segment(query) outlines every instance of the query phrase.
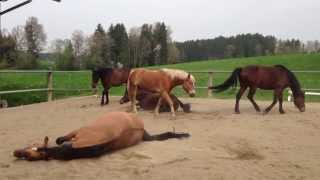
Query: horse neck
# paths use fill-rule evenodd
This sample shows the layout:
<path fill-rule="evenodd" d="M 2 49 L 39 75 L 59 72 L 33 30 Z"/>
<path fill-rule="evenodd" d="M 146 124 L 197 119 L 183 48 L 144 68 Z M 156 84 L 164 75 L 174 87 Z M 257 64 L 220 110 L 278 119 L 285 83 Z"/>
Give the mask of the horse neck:
<path fill-rule="evenodd" d="M 294 86 L 290 85 L 290 88 L 292 92 L 294 98 L 295 98 L 301 95 L 302 94 L 303 94 L 302 90 L 301 89 Z"/>
<path fill-rule="evenodd" d="M 292 92 L 294 97 L 296 97 L 302 94 L 303 94 L 301 89 L 300 84 L 294 74 L 290 71 L 286 69 L 289 81 L 290 86 L 289 84 L 289 86 Z"/>
<path fill-rule="evenodd" d="M 62 147 L 60 146 L 55 146 L 53 147 L 49 147 L 45 149 L 45 151 L 47 159 L 63 159 L 60 157 L 63 157 L 62 153 L 63 151 L 62 152 Z"/>
<path fill-rule="evenodd" d="M 177 77 L 176 77 L 172 79 L 170 86 L 170 90 L 177 86 L 182 85 L 184 83 L 184 79 Z"/>

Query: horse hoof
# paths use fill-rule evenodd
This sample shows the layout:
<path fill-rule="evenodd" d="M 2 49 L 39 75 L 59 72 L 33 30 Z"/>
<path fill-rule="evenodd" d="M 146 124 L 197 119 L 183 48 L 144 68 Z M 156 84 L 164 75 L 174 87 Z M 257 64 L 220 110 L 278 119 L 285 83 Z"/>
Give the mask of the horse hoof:
<path fill-rule="evenodd" d="M 240 111 L 235 111 L 235 114 L 240 114 Z"/>
<path fill-rule="evenodd" d="M 280 114 L 285 114 L 285 112 L 284 111 L 280 111 Z"/>

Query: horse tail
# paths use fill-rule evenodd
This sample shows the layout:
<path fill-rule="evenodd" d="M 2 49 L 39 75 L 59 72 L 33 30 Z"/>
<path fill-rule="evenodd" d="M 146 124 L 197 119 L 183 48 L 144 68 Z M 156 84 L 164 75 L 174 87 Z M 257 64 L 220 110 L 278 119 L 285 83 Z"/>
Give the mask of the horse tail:
<path fill-rule="evenodd" d="M 150 135 L 148 132 L 144 131 L 143 137 L 143 141 L 162 141 L 173 138 L 179 139 L 186 138 L 190 137 L 190 134 L 186 133 L 181 133 L 167 132 L 155 135 Z"/>
<path fill-rule="evenodd" d="M 213 89 L 216 92 L 221 92 L 227 90 L 229 87 L 234 86 L 236 87 L 237 86 L 237 82 L 241 71 L 243 69 L 239 68 L 236 68 L 232 73 L 231 75 L 224 83 L 217 86 L 213 86 L 209 87 L 209 89 Z"/>

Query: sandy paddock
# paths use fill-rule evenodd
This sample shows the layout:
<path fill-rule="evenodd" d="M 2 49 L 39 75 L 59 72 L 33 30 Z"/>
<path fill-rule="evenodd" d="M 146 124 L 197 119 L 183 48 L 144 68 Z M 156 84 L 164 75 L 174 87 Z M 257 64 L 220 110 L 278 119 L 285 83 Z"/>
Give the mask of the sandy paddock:
<path fill-rule="evenodd" d="M 93 97 L 83 97 L 6 109 L 0 110 L 0 180 L 8 179 L 12 180 L 19 179 L 29 180 L 44 179 L 48 180 L 67 179 L 85 180 L 90 179 L 151 179 L 216 180 L 260 180 L 264 179 L 283 180 L 303 180 L 320 179 L 320 103 L 307 103 L 307 112 L 301 113 L 290 103 L 285 102 L 284 107 L 287 113 L 283 115 L 278 114 L 277 107 L 267 115 L 256 113 L 250 103 L 244 100 L 240 102 L 241 115 L 233 114 L 234 100 L 200 99 L 183 99 L 183 101 L 192 103 L 192 113 L 188 114 L 178 111 L 176 120 L 170 120 L 170 113 L 163 113 L 158 117 L 154 117 L 152 112 L 139 112 L 139 116 L 143 117 L 147 130 L 151 133 L 158 133 L 174 129 L 178 132 L 188 132 L 192 135 L 190 139 L 180 140 L 170 140 L 162 142 L 144 142 L 129 148 L 105 155 L 99 158 L 67 161 L 59 161 L 55 160 L 49 161 L 31 162 L 15 160 L 12 155 L 12 151 L 36 141 L 41 141 L 45 135 L 49 136 L 53 145 L 56 137 L 88 123 L 104 113 L 112 111 L 126 111 L 130 105 L 118 105 L 118 97 L 111 98 L 111 105 L 100 107 L 98 99 Z M 258 102 L 262 107 L 266 107 L 270 102 Z"/>

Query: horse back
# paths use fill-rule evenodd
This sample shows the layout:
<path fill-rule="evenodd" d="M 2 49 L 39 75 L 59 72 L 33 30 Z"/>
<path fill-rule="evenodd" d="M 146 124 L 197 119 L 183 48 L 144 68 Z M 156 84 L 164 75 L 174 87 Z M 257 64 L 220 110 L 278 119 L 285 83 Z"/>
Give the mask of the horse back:
<path fill-rule="evenodd" d="M 111 85 L 116 86 L 117 86 L 127 83 L 128 78 L 131 70 L 129 69 L 113 69 L 112 74 L 110 81 Z"/>
<path fill-rule="evenodd" d="M 137 69 L 130 73 L 128 81 L 130 81 L 130 84 L 137 86 L 142 89 L 144 89 L 151 92 L 160 92 L 164 90 L 164 89 L 168 91 L 170 88 L 170 77 L 165 73 L 161 71 L 157 70 L 151 70 L 141 69 Z"/>
<path fill-rule="evenodd" d="M 284 70 L 278 67 L 266 66 L 256 66 L 250 65 L 252 66 L 247 66 L 243 68 L 242 68 L 239 79 L 240 79 L 240 84 L 243 84 L 249 86 L 254 86 L 263 89 L 274 89 L 280 87 L 284 87 L 288 86 L 288 82 L 289 82 L 287 74 Z"/>
<path fill-rule="evenodd" d="M 113 112 L 108 114 L 98 119 L 86 127 L 80 128 L 77 134 L 72 141 L 72 148 L 79 148 L 90 147 L 102 144 L 108 144 L 108 147 L 112 150 L 130 146 L 135 144 L 141 141 L 143 134 L 144 130 L 144 126 L 142 120 L 135 115 L 123 112 Z"/>

